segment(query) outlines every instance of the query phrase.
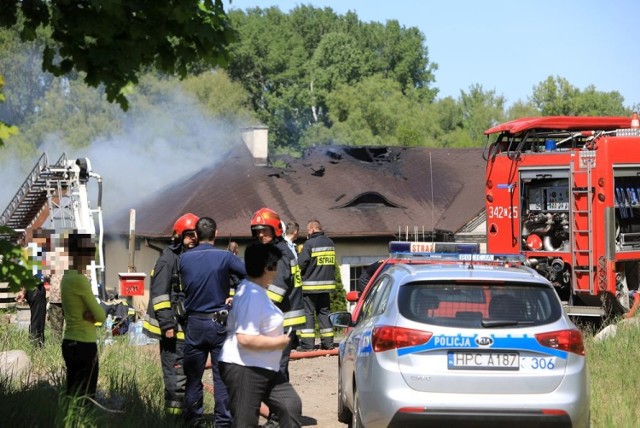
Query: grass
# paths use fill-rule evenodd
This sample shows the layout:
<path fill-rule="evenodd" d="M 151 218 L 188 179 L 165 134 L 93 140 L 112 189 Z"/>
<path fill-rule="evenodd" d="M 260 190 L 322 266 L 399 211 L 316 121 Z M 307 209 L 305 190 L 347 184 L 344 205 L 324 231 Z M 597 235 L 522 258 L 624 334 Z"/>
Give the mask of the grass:
<path fill-rule="evenodd" d="M 47 332 L 46 345 L 42 349 L 31 346 L 27 331 L 18 329 L 12 324 L 0 324 L 0 352 L 15 349 L 23 349 L 32 360 L 32 369 L 28 376 L 22 379 L 0 378 L 0 418 L 3 426 L 48 427 L 152 427 L 157 428 L 182 426 L 182 419 L 164 415 L 163 381 L 159 360 L 157 345 L 139 346 L 130 346 L 127 337 L 117 337 L 114 345 L 100 348 L 99 401 L 109 409 L 104 410 L 94 406 L 87 408 L 79 405 L 77 400 L 67 398 L 64 393 L 65 378 L 63 361 L 59 345 Z M 640 419 L 640 408 L 637 395 L 640 390 L 640 325 L 619 324 L 617 336 L 598 343 L 589 332 L 585 334 L 591 390 L 591 427 L 619 428 L 635 427 Z M 213 410 L 212 394 L 205 391 L 205 413 L 211 414 Z M 123 406 L 123 411 L 116 411 Z"/>
<path fill-rule="evenodd" d="M 105 409 L 95 406 L 82 406 L 78 399 L 68 398 L 65 393 L 65 377 L 64 364 L 59 343 L 47 333 L 44 348 L 37 348 L 30 343 L 27 331 L 18 329 L 14 325 L 4 324 L 0 326 L 0 352 L 19 349 L 25 351 L 31 360 L 31 372 L 19 379 L 0 376 L 0 426 L 49 427 L 151 427 L 158 428 L 183 426 L 182 418 L 164 414 L 164 386 L 157 345 L 137 346 L 129 345 L 127 336 L 116 337 L 112 346 L 99 346 L 100 364 L 98 387 L 98 401 Z M 213 410 L 213 395 L 205 391 L 205 414 L 211 414 Z"/>
<path fill-rule="evenodd" d="M 640 392 L 640 324 L 619 323 L 616 337 L 597 342 L 591 336 L 586 339 L 587 357 L 591 388 L 591 427 L 597 427 L 618 428 L 637 427 L 640 420 L 640 405 L 638 401 L 638 392 Z"/>

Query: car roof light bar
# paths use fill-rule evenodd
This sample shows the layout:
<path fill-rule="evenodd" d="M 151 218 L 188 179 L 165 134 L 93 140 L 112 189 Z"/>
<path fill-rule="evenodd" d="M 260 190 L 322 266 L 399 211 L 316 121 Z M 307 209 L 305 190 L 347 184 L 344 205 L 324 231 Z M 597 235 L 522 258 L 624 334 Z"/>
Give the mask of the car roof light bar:
<path fill-rule="evenodd" d="M 480 253 L 480 243 L 441 242 L 421 242 L 417 241 L 413 242 L 401 241 L 391 241 L 389 244 L 389 250 L 390 254 L 401 253 L 454 253 L 465 254 Z"/>
<path fill-rule="evenodd" d="M 459 263 L 468 264 L 470 267 L 474 265 L 489 265 L 512 266 L 526 266 L 526 261 L 525 257 L 521 255 L 503 254 L 471 254 L 449 253 L 429 253 L 415 252 L 411 253 L 407 252 L 396 252 L 391 254 L 392 258 L 404 259 L 420 261 L 430 261 L 436 263 Z"/>

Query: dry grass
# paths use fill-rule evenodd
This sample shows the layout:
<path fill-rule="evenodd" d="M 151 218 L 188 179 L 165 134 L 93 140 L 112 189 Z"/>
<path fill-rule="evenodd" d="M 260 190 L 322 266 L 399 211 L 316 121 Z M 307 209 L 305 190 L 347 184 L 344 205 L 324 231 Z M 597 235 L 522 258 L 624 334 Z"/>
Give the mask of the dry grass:
<path fill-rule="evenodd" d="M 157 428 L 182 426 L 182 419 L 164 415 L 163 383 L 158 354 L 157 345 L 130 346 L 126 337 L 116 337 L 116 343 L 108 347 L 100 347 L 100 373 L 98 389 L 101 402 L 108 410 L 97 407 L 86 409 L 64 396 L 64 366 L 59 345 L 47 334 L 45 349 L 37 349 L 30 344 L 27 333 L 3 322 L 0 326 L 0 352 L 15 349 L 23 349 L 32 359 L 32 372 L 23 379 L 0 379 L 0 413 L 3 426 L 68 427 L 116 427 L 120 428 L 150 426 Z M 640 390 L 640 325 L 621 324 L 616 336 L 600 342 L 595 341 L 590 334 L 586 334 L 586 345 L 591 388 L 591 427 L 617 428 L 636 427 L 640 418 L 640 406 L 637 401 Z M 210 393 L 205 393 L 205 413 L 212 413 L 213 401 Z"/>

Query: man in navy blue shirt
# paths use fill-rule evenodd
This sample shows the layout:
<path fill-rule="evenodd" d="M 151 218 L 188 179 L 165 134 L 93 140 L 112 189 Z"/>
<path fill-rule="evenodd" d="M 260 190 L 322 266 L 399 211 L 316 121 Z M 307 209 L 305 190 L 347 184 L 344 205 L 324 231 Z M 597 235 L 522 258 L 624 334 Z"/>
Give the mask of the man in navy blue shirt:
<path fill-rule="evenodd" d="M 227 390 L 219 374 L 218 357 L 226 338 L 226 321 L 231 300 L 229 274 L 234 273 L 242 277 L 246 276 L 244 263 L 230 251 L 217 249 L 213 246 L 217 231 L 215 221 L 208 217 L 201 217 L 196 225 L 196 234 L 200 245 L 180 255 L 179 268 L 185 295 L 184 307 L 188 315 L 184 356 L 184 369 L 186 376 L 185 408 L 184 415 L 188 422 L 197 425 L 203 416 L 203 390 L 202 379 L 208 355 L 211 359 L 214 385 L 214 415 L 216 427 L 230 427 L 232 423 Z"/>

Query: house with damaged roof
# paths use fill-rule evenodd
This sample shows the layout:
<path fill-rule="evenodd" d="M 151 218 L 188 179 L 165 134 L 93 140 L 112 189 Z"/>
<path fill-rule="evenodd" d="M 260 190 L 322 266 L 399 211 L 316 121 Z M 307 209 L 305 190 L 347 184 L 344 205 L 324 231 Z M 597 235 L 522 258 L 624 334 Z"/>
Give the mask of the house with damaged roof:
<path fill-rule="evenodd" d="M 387 255 L 389 240 L 485 242 L 484 203 L 484 164 L 481 148 L 457 149 L 418 147 L 378 147 L 322 146 L 309 148 L 301 158 L 268 156 L 267 128 L 258 127 L 244 130 L 237 144 L 220 161 L 170 185 L 152 197 L 132 207 L 135 211 L 135 250 L 129 251 L 130 211 L 117 213 L 105 225 L 107 289 L 116 288 L 109 283 L 133 263 L 136 271 L 149 274 L 160 252 L 169 242 L 175 220 L 186 212 L 212 217 L 218 224 L 217 246 L 225 248 L 230 240 L 240 243 L 240 257 L 244 252 L 244 247 L 251 242 L 250 220 L 256 210 L 266 206 L 276 211 L 283 221 L 296 220 L 300 225 L 299 244 L 304 242 L 307 221 L 315 218 L 322 223 L 325 233 L 335 241 L 337 258 L 345 287 L 353 289 L 363 267 Z"/>

